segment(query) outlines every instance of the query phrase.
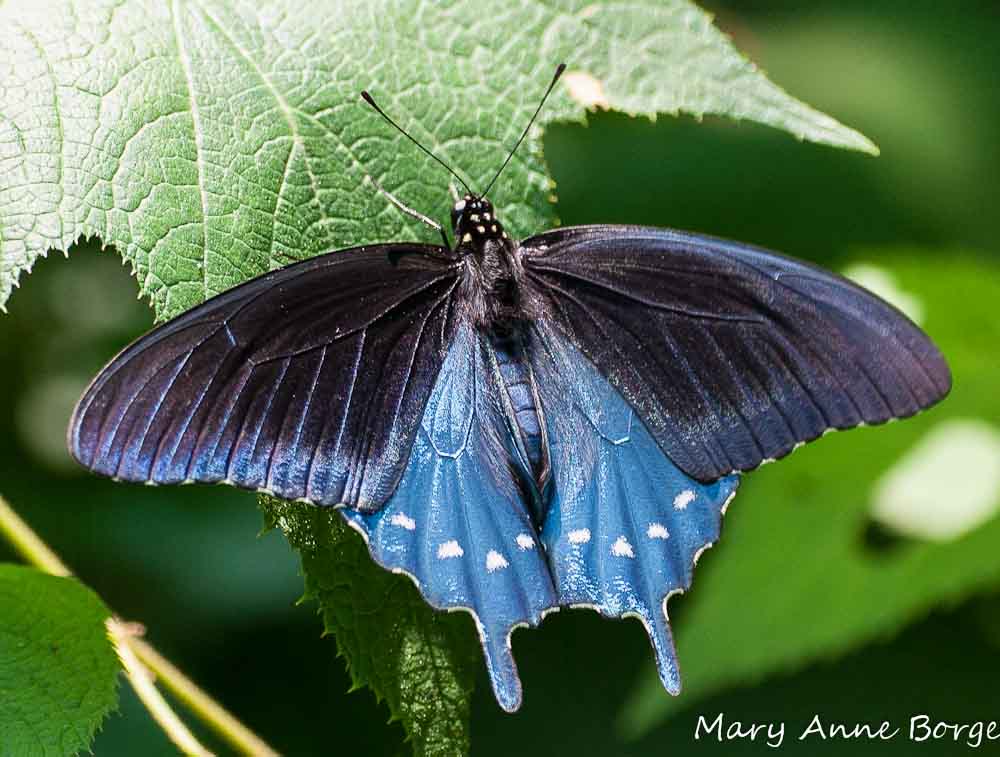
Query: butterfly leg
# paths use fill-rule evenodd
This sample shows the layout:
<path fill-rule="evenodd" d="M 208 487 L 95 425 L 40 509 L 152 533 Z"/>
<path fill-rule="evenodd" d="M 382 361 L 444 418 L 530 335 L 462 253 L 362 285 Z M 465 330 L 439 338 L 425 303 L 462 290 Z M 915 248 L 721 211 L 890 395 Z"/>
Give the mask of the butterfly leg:
<path fill-rule="evenodd" d="M 451 249 L 451 244 L 443 227 L 425 215 L 406 205 L 378 183 L 372 176 L 366 174 L 366 179 L 373 184 L 377 191 L 388 199 L 395 207 L 403 213 L 421 222 L 440 233 L 444 244 L 445 248 Z"/>

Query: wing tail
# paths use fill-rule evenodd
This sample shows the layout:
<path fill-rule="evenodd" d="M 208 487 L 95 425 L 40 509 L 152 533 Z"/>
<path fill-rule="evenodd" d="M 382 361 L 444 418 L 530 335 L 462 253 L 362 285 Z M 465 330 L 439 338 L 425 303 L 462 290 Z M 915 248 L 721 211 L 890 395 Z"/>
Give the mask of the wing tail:
<path fill-rule="evenodd" d="M 504 422 L 496 403 L 498 395 L 476 334 L 469 328 L 459 328 L 429 400 L 398 490 L 380 511 L 370 514 L 344 509 L 344 517 L 366 536 L 372 557 L 385 568 L 410 576 L 428 602 L 438 609 L 470 611 L 476 621 L 491 682 L 498 702 L 506 711 L 515 711 L 521 703 L 521 686 L 510 645 L 512 629 L 522 625 L 534 626 L 558 603 L 546 563 L 516 480 L 511 474 Z"/>
<path fill-rule="evenodd" d="M 681 690 L 677 660 L 666 611 L 668 597 L 691 586 L 694 566 L 701 552 L 718 539 L 724 510 L 740 483 L 735 474 L 706 485 L 686 475 L 668 459 L 630 406 L 581 354 L 554 333 L 538 330 L 532 360 L 544 394 L 542 399 L 548 426 L 553 481 L 552 500 L 541 532 L 560 603 L 590 607 L 609 617 L 638 617 L 649 636 L 663 685 L 673 695 Z"/>

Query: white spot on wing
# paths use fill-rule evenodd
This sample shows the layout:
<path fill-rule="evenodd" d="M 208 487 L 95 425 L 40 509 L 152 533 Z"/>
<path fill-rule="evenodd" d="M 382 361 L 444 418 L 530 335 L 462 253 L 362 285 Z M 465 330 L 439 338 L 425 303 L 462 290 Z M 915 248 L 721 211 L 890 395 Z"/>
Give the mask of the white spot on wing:
<path fill-rule="evenodd" d="M 503 569 L 508 567 L 508 562 L 500 553 L 495 550 L 491 550 L 487 553 L 486 562 L 486 569 L 491 573 L 499 569 Z"/>
<path fill-rule="evenodd" d="M 534 549 L 535 543 L 531 536 L 525 533 L 519 533 L 516 538 L 516 542 L 519 548 L 523 550 Z"/>
<path fill-rule="evenodd" d="M 648 537 L 651 539 L 665 539 L 669 538 L 669 533 L 665 526 L 659 523 L 655 522 L 649 525 L 647 532 Z"/>
<path fill-rule="evenodd" d="M 673 505 L 676 510 L 683 510 L 694 500 L 696 495 L 693 490 L 685 489 L 674 498 Z"/>
<path fill-rule="evenodd" d="M 415 530 L 416 526 L 415 521 L 404 513 L 399 512 L 392 515 L 390 522 L 392 525 L 400 527 L 410 531 Z"/>
<path fill-rule="evenodd" d="M 457 558 L 464 556 L 464 551 L 456 540 L 451 540 L 440 544 L 437 553 L 439 559 Z"/>
<path fill-rule="evenodd" d="M 634 558 L 634 552 L 632 547 L 623 534 L 616 540 L 612 546 L 611 551 L 614 556 Z"/>
<path fill-rule="evenodd" d="M 568 534 L 568 539 L 571 544 L 583 544 L 589 542 L 591 538 L 591 533 L 589 529 L 584 528 L 571 531 Z"/>
<path fill-rule="evenodd" d="M 570 95 L 576 102 L 586 108 L 597 108 L 608 109 L 610 104 L 601 81 L 588 73 L 580 71 L 573 71 L 565 74 L 563 78 Z"/>
<path fill-rule="evenodd" d="M 1000 508 L 1000 428 L 983 420 L 955 419 L 940 424 L 926 435 L 876 482 L 873 492 L 872 517 L 897 532 L 934 541 L 955 539 L 973 530 L 994 516 Z"/>

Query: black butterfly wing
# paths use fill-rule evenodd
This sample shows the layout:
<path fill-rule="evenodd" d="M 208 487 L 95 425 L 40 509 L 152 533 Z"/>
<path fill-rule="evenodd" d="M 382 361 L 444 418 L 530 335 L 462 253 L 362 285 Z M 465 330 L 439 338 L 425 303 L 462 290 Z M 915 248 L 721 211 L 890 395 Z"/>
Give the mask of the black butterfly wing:
<path fill-rule="evenodd" d="M 778 458 L 826 431 L 909 416 L 941 399 L 950 390 L 950 373 L 944 358 L 927 336 L 895 308 L 845 279 L 822 269 L 761 249 L 699 235 L 663 229 L 626 226 L 587 226 L 555 230 L 524 240 L 521 251 L 530 294 L 540 310 L 584 354 L 635 408 L 665 453 L 688 474 L 703 481 L 754 468 L 766 460 Z"/>
<path fill-rule="evenodd" d="M 442 248 L 412 243 L 357 248 L 320 256 L 259 277 L 214 298 L 146 334 L 113 359 L 86 390 L 71 420 L 68 439 L 71 453 L 84 467 L 123 480 L 154 483 L 223 482 L 324 505 L 344 504 L 367 512 L 380 508 L 395 489 L 455 325 L 451 304 L 458 270 Z"/>

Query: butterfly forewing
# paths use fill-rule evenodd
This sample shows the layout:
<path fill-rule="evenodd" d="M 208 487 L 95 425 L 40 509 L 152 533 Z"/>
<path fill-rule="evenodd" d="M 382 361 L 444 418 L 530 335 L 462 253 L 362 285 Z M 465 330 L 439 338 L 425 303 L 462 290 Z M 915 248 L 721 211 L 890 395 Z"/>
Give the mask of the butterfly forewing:
<path fill-rule="evenodd" d="M 221 481 L 326 505 L 345 504 L 368 512 L 381 506 L 394 490 L 455 325 L 451 303 L 458 270 L 441 248 L 399 243 L 331 253 L 260 277 L 209 301 L 139 339 L 113 360 L 101 373 L 82 397 L 69 427 L 70 451 L 82 464 L 100 473 L 125 480 L 164 483 Z"/>
<path fill-rule="evenodd" d="M 943 357 L 926 335 L 893 307 L 845 279 L 812 266 L 756 248 L 689 233 L 643 227 L 587 226 L 550 231 L 522 242 L 523 260 L 529 287 L 546 317 L 597 367 L 636 410 L 668 457 L 690 475 L 706 482 L 787 454 L 798 444 L 815 438 L 828 428 L 847 428 L 911 415 L 944 397 L 950 386 L 950 374 Z"/>
<path fill-rule="evenodd" d="M 383 567 L 409 576 L 432 607 L 473 613 L 496 699 L 509 712 L 521 705 L 521 686 L 511 648 L 511 632 L 562 606 L 587 606 L 611 617 L 638 617 L 648 632 L 664 688 L 677 694 L 681 681 L 666 611 L 666 599 L 690 586 L 697 557 L 719 537 L 721 519 L 745 472 L 826 431 L 912 415 L 944 397 L 952 382 L 946 362 L 928 337 L 893 307 L 841 277 L 764 250 L 689 233 L 632 226 L 587 226 L 549 231 L 515 245 L 486 196 L 514 154 L 515 146 L 482 194 L 468 190 L 452 207 L 454 249 L 440 225 L 373 184 L 400 210 L 440 232 L 446 247 L 398 243 L 337 251 L 264 275 L 202 304 L 141 338 L 112 360 L 85 392 L 70 422 L 69 450 L 84 466 L 109 477 L 147 483 L 222 482 L 319 505 L 340 506 L 343 519 L 363 535 L 373 558 Z M 461 176 L 399 126 L 363 91 L 366 102 L 465 186 Z M 516 145 L 520 145 L 566 67 L 562 63 Z"/>
<path fill-rule="evenodd" d="M 513 627 L 536 624 L 554 607 L 586 605 L 614 617 L 639 616 L 651 637 L 664 687 L 676 693 L 680 682 L 664 598 L 690 585 L 696 556 L 718 538 L 721 517 L 742 472 L 788 452 L 825 431 L 910 415 L 942 398 L 951 385 L 947 365 L 927 336 L 889 304 L 834 274 L 756 248 L 686 233 L 638 227 L 591 226 L 549 231 L 515 246 L 485 212 L 492 207 L 482 199 L 468 218 L 479 238 L 453 251 L 424 245 L 392 244 L 330 253 L 253 280 L 205 303 L 142 337 L 111 362 L 83 395 L 70 425 L 70 451 L 88 468 L 121 479 L 156 483 L 223 482 L 323 505 L 344 505 L 343 517 L 366 536 L 372 556 L 384 567 L 410 575 L 432 606 L 474 613 L 496 697 L 507 710 L 517 709 L 522 693 L 509 643 Z"/>

